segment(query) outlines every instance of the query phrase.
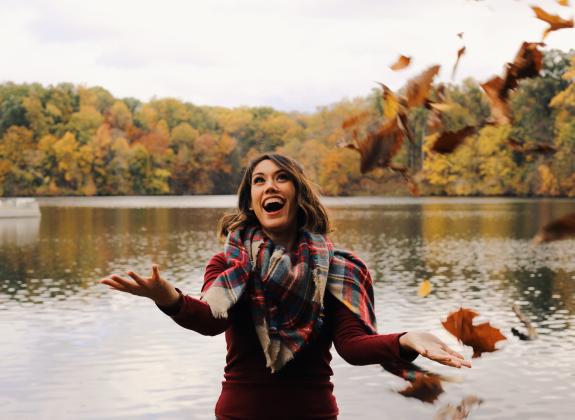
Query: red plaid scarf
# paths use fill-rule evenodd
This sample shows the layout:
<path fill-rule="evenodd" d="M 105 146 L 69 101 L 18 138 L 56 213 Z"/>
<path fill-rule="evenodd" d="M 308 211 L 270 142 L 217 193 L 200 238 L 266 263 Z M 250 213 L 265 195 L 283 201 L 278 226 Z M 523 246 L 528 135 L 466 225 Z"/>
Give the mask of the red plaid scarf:
<path fill-rule="evenodd" d="M 376 333 L 376 322 L 373 307 L 373 293 L 371 276 L 364 262 L 350 252 L 334 250 L 332 243 L 323 235 L 302 231 L 295 251 L 290 253 L 267 238 L 258 227 L 248 227 L 229 233 L 224 249 L 229 268 L 204 288 L 202 299 L 208 303 L 215 317 L 227 317 L 227 312 L 247 290 L 256 331 L 266 357 L 267 366 L 274 372 L 280 369 L 305 345 L 320 331 L 323 321 L 324 293 L 326 289 L 354 313 L 364 324 L 370 333 Z"/>

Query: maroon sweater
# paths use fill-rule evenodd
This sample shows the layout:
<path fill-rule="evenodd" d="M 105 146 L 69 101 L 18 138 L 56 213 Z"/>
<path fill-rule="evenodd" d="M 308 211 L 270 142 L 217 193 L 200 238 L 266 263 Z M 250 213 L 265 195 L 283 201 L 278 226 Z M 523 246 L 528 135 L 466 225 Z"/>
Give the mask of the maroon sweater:
<path fill-rule="evenodd" d="M 353 365 L 366 365 L 401 358 L 412 361 L 418 354 L 400 352 L 399 337 L 403 334 L 370 335 L 356 316 L 334 297 L 325 293 L 325 322 L 318 336 L 300 351 L 278 372 L 273 374 L 266 366 L 265 357 L 255 331 L 250 309 L 246 301 L 242 299 L 231 308 L 226 319 L 214 319 L 208 304 L 187 295 L 183 296 L 177 304 L 170 308 L 160 308 L 181 326 L 195 331 L 203 335 L 215 335 L 225 332 L 227 347 L 227 354 L 221 393 L 215 409 L 217 418 L 221 420 L 237 419 L 334 419 L 338 414 L 338 407 L 332 392 L 333 388 L 330 378 L 333 374 L 330 364 L 331 358 L 330 349 L 333 342 L 337 351 L 344 360 Z M 207 265 L 204 281 L 211 281 L 228 267 L 223 252 L 213 256 Z"/>

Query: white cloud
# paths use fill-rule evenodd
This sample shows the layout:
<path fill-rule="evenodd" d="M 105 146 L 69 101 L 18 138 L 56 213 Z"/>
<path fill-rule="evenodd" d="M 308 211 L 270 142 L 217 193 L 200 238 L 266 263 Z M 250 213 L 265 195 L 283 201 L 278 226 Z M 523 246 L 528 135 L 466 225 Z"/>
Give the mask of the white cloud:
<path fill-rule="evenodd" d="M 232 106 L 247 105 L 270 105 L 281 109 L 310 111 L 339 99 L 367 94 L 377 79 L 397 89 L 410 77 L 432 64 L 442 64 L 441 79 L 448 80 L 458 47 L 465 43 L 467 50 L 458 70 L 457 81 L 469 76 L 482 80 L 501 71 L 505 62 L 510 61 L 523 40 L 537 41 L 546 25 L 535 19 L 527 1 L 507 0 L 488 0 L 481 2 L 470 0 L 357 0 L 352 3 L 341 0 L 209 0 L 152 2 L 128 0 L 101 0 L 97 2 L 22 0 L 0 3 L 0 26 L 5 34 L 0 39 L 0 49 L 3 53 L 2 79 L 6 81 L 52 83 L 69 82 L 103 86 L 117 96 L 134 96 L 146 101 L 151 97 L 171 96 L 199 104 Z M 575 30 L 563 30 L 548 35 L 548 47 L 566 50 L 574 45 Z M 413 66 L 402 72 L 392 72 L 388 67 L 400 53 L 413 56 Z M 568 17 L 573 13 L 551 0 L 539 0 L 540 6 Z M 462 30 L 465 34 L 463 42 L 454 35 Z"/>

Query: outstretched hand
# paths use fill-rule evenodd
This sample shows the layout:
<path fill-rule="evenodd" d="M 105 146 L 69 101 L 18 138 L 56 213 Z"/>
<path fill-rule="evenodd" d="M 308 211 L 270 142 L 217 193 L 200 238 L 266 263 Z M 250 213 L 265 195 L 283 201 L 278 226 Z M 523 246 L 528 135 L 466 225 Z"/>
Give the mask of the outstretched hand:
<path fill-rule="evenodd" d="M 112 289 L 127 293 L 152 299 L 157 305 L 166 306 L 176 302 L 180 295 L 171 284 L 160 276 L 159 269 L 155 263 L 152 267 L 152 276 L 144 278 L 132 271 L 127 271 L 129 278 L 124 278 L 117 275 L 112 275 L 108 278 L 101 279 L 100 283 L 107 285 Z"/>
<path fill-rule="evenodd" d="M 408 332 L 400 337 L 400 345 L 406 349 L 415 351 L 424 357 L 425 357 L 442 364 L 458 368 L 465 367 L 471 368 L 471 362 L 464 359 L 464 356 L 453 350 L 433 334 L 425 332 Z"/>

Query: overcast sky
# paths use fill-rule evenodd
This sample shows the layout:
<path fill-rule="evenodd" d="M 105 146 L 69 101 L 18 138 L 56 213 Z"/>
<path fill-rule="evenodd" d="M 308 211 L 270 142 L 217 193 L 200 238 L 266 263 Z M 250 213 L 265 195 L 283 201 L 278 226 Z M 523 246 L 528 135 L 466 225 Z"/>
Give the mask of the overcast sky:
<path fill-rule="evenodd" d="M 370 93 L 376 79 L 398 89 L 409 78 L 432 64 L 442 64 L 441 79 L 448 81 L 458 48 L 465 44 L 467 51 L 460 64 L 456 81 L 471 75 L 480 81 L 501 72 L 505 62 L 512 60 L 522 41 L 539 41 L 546 24 L 536 19 L 529 5 L 538 5 L 551 12 L 571 18 L 575 9 L 560 6 L 553 0 L 167 0 L 156 1 L 135 0 L 0 0 L 0 82 L 38 82 L 45 85 L 65 82 L 104 87 L 117 97 L 133 96 L 147 102 L 152 97 L 173 97 L 199 105 L 250 106 L 268 105 L 282 110 L 313 111 L 319 106 Z M 552 32 L 546 40 L 548 47 L 566 50 L 575 47 L 575 29 Z M 400 54 L 413 56 L 412 66 L 403 71 L 394 73 L 388 67 Z M 455 35 L 464 31 L 463 41 Z"/>

